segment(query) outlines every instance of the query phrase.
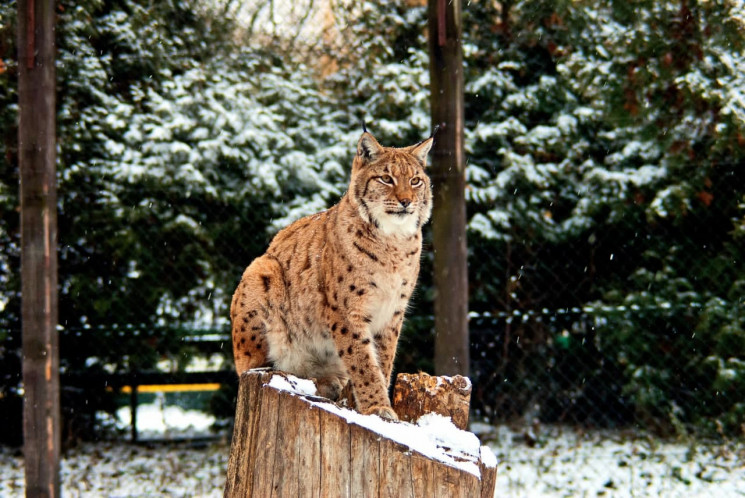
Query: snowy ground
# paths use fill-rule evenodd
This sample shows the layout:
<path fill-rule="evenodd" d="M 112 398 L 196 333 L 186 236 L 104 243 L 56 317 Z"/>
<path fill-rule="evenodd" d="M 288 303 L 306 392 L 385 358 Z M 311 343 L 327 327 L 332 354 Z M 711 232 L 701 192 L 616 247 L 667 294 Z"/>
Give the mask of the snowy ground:
<path fill-rule="evenodd" d="M 137 418 L 138 437 L 142 440 L 192 437 L 211 436 L 210 428 L 215 422 L 214 417 L 203 412 L 194 410 L 185 410 L 175 405 L 167 405 L 162 397 L 158 397 L 155 403 L 138 405 Z M 131 412 L 129 406 L 118 409 L 116 425 L 119 430 L 129 431 L 131 416 Z"/>
<path fill-rule="evenodd" d="M 542 428 L 537 431 L 535 446 L 527 446 L 521 433 L 503 426 L 496 428 L 476 423 L 473 428 L 494 451 L 499 460 L 496 497 L 584 496 L 641 497 L 745 497 L 745 448 L 734 444 L 713 446 L 664 442 L 632 437 L 618 432 L 596 431 L 579 432 L 565 428 Z M 225 440 L 197 446 L 183 443 L 136 445 L 120 442 L 86 443 L 65 455 L 62 465 L 63 496 L 70 497 L 199 497 L 222 496 L 229 446 Z M 137 416 L 143 436 L 177 437 L 186 434 L 203 434 L 212 420 L 203 414 L 155 404 L 141 406 Z M 0 497 L 24 496 L 23 460 L 20 453 L 0 446 Z M 126 410 L 119 414 L 125 424 L 127 416 Z"/>
<path fill-rule="evenodd" d="M 476 424 L 472 428 L 495 453 L 499 461 L 496 497 L 590 497 L 601 496 L 624 497 L 745 497 L 745 448 L 740 444 L 706 445 L 692 441 L 686 444 L 639 437 L 612 431 L 579 431 L 565 427 L 550 427 L 537 430 L 537 440 L 533 447 L 528 447 L 522 434 L 503 426 L 496 428 Z"/>

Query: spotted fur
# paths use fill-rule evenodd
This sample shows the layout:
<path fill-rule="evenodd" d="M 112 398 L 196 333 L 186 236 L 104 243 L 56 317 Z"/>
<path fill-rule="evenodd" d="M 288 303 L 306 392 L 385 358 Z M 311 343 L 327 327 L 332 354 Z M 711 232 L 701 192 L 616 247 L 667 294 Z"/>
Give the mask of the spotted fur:
<path fill-rule="evenodd" d="M 432 144 L 432 138 L 406 148 L 383 147 L 366 131 L 359 140 L 348 190 L 339 203 L 326 211 L 298 220 L 277 234 L 264 255 L 254 260 L 245 271 L 233 297 L 231 311 L 234 357 L 238 373 L 251 368 L 269 366 L 303 377 L 317 379 L 320 394 L 336 400 L 347 381 L 351 383 L 357 406 L 362 413 L 373 413 L 392 419 L 396 418 L 387 395 L 396 348 L 406 309 L 418 276 L 422 239 L 421 228 L 430 218 L 432 202 L 430 181 L 425 172 L 426 158 Z"/>

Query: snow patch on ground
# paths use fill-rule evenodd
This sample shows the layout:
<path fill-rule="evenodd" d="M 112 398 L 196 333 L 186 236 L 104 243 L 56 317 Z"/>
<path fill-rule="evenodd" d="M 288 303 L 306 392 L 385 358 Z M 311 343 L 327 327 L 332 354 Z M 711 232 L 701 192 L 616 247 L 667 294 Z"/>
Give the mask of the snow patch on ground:
<path fill-rule="evenodd" d="M 215 422 L 215 417 L 197 410 L 186 410 L 176 405 L 167 405 L 163 402 L 158 402 L 151 404 L 143 404 L 138 406 L 137 415 L 138 438 L 143 439 L 168 439 L 175 436 L 182 437 L 191 437 L 211 435 L 210 429 Z M 129 407 L 121 407 L 117 412 L 117 419 L 116 426 L 118 430 L 128 431 L 131 423 L 131 411 Z"/>
<path fill-rule="evenodd" d="M 664 441 L 616 431 L 579 430 L 566 427 L 542 427 L 536 431 L 535 445 L 527 446 L 522 431 L 503 426 L 474 423 L 470 427 L 494 453 L 499 462 L 496 495 L 502 497 L 587 497 L 591 496 L 634 497 L 741 497 L 745 495 L 745 448 L 737 443 L 710 445 Z M 221 497 L 223 493 L 230 443 L 226 438 L 214 443 L 197 446 L 180 443 L 140 445 L 118 442 L 85 443 L 65 454 L 61 465 L 63 496 L 82 497 Z M 206 428 L 206 415 L 187 410 L 159 412 L 160 405 L 140 405 L 138 413 L 139 426 L 154 431 L 167 427 L 172 434 L 180 427 L 188 431 Z M 0 497 L 24 497 L 24 469 L 21 451 L 0 446 Z M 433 428 L 443 422 L 436 417 L 426 417 L 422 423 Z"/>
<path fill-rule="evenodd" d="M 145 446 L 106 442 L 102 443 L 86 443 L 67 453 L 61 463 L 62 496 L 69 497 L 222 497 L 229 449 L 227 442 L 196 448 L 185 444 Z M 0 446 L 0 496 L 7 498 L 24 497 L 24 473 L 22 456 Z"/>
<path fill-rule="evenodd" d="M 740 443 L 709 445 L 694 441 L 682 442 L 667 441 L 616 431 L 582 430 L 569 427 L 544 427 L 539 429 L 536 442 L 531 447 L 525 442 L 524 431 L 515 431 L 505 426 L 495 427 L 484 424 L 472 424 L 471 428 L 495 453 L 499 461 L 496 496 L 507 497 L 611 496 L 616 497 L 703 497 L 714 496 L 718 498 L 745 497 L 745 449 Z"/>

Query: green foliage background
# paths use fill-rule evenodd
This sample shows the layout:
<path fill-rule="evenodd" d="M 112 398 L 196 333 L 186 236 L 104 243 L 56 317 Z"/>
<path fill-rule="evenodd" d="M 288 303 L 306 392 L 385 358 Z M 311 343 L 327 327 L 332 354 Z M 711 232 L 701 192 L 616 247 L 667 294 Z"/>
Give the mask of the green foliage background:
<path fill-rule="evenodd" d="M 476 414 L 496 422 L 534 416 L 546 421 L 641 427 L 667 434 L 683 431 L 741 435 L 745 411 L 745 277 L 743 261 L 745 225 L 745 21 L 741 2 L 647 1 L 475 1 L 463 6 L 467 125 L 470 297 L 474 395 Z M 197 0 L 158 2 L 88 0 L 58 4 L 58 126 L 60 302 L 64 370 L 153 368 L 167 354 L 183 368 L 193 351 L 181 339 L 195 328 L 227 332 L 228 300 L 244 267 L 263 250 L 273 233 L 288 222 L 331 205 L 343 194 L 361 117 L 383 144 L 410 144 L 429 134 L 429 73 L 426 46 L 426 8 L 381 1 L 335 5 L 337 38 L 259 36 L 216 4 Z M 18 395 L 20 320 L 16 129 L 15 2 L 0 3 L 0 374 L 0 404 Z M 396 365 L 399 370 L 429 369 L 432 354 L 431 255 L 428 251 Z M 81 333 L 102 347 L 64 349 Z M 149 332 L 126 338 L 110 331 L 129 327 Z M 326 74 L 318 60 L 335 60 L 336 70 Z"/>

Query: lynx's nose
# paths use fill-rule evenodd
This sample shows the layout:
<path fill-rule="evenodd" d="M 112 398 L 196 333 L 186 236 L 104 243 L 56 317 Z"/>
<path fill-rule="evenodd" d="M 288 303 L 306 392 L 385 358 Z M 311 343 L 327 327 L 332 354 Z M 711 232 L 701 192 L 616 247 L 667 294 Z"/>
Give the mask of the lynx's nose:
<path fill-rule="evenodd" d="M 399 203 L 400 203 L 402 207 L 406 208 L 411 204 L 411 200 L 408 198 L 402 198 L 404 199 L 399 199 Z"/>

